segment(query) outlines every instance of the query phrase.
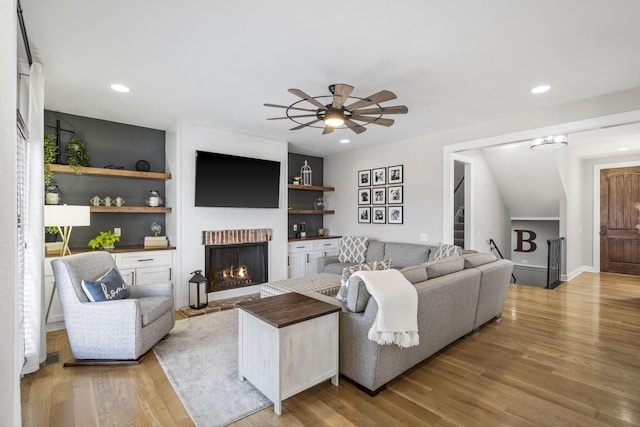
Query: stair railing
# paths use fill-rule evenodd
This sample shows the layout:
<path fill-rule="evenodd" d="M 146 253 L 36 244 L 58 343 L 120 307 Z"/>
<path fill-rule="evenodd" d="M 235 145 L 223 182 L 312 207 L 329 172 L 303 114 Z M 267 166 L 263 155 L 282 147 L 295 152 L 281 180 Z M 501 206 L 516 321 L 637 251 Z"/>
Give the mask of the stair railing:
<path fill-rule="evenodd" d="M 497 252 L 501 259 L 505 259 L 494 240 L 491 237 L 489 240 L 490 249 L 493 251 L 494 250 Z M 513 283 L 517 283 L 515 282 L 517 281 L 515 276 L 512 272 L 511 278 L 513 279 Z"/>

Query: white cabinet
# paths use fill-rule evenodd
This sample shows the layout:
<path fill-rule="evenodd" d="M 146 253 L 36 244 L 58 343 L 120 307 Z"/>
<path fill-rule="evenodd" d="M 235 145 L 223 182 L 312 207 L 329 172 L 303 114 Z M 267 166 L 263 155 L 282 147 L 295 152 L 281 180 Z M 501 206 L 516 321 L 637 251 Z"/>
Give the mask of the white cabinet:
<path fill-rule="evenodd" d="M 133 252 L 111 253 L 118 269 L 125 282 L 130 285 L 137 285 L 167 282 L 172 280 L 173 251 L 167 250 L 148 251 Z M 64 318 L 57 291 L 52 294 L 54 279 L 51 263 L 57 257 L 47 257 L 44 261 L 44 289 L 48 312 L 45 312 L 45 322 L 51 326 L 46 329 L 49 330 L 63 329 L 64 325 L 51 325 L 59 322 L 63 322 Z"/>
<path fill-rule="evenodd" d="M 300 277 L 318 273 L 317 268 L 318 258 L 325 256 L 337 255 L 338 253 L 340 238 L 324 239 L 289 242 L 289 278 Z"/>
<path fill-rule="evenodd" d="M 116 264 L 126 282 L 132 285 L 138 285 L 171 281 L 172 277 L 172 251 L 151 251 L 120 253 L 114 254 Z"/>

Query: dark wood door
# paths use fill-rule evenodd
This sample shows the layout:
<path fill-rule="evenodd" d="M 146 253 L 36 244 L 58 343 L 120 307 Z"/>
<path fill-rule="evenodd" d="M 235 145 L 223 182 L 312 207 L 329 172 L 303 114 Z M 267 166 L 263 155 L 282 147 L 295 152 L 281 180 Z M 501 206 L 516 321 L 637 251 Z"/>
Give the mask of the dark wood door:
<path fill-rule="evenodd" d="M 600 209 L 601 213 L 600 268 L 601 272 L 609 272 L 640 275 L 640 230 L 638 226 L 640 222 L 640 211 L 634 206 L 640 202 L 640 167 L 630 167 L 602 170 L 600 176 Z"/>

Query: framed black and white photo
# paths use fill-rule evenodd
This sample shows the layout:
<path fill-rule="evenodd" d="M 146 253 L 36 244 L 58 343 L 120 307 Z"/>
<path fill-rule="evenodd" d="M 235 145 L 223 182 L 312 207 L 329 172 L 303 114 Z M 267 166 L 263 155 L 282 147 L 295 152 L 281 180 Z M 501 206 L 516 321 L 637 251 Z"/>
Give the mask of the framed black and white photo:
<path fill-rule="evenodd" d="M 370 223 L 371 221 L 370 212 L 371 214 L 371 208 L 369 207 L 359 207 L 358 210 L 358 222 L 361 223 Z"/>
<path fill-rule="evenodd" d="M 367 188 L 365 189 L 358 189 L 358 204 L 361 205 L 367 205 L 371 204 L 371 188 Z"/>
<path fill-rule="evenodd" d="M 403 224 L 403 206 L 388 206 L 388 224 Z"/>
<path fill-rule="evenodd" d="M 375 205 L 382 205 L 386 204 L 386 187 L 375 188 L 375 186 L 372 190 L 371 202 Z"/>
<path fill-rule="evenodd" d="M 388 189 L 388 203 L 391 204 L 403 204 L 403 186 L 389 186 Z"/>
<path fill-rule="evenodd" d="M 371 186 L 371 170 L 362 170 L 358 172 L 358 186 L 360 187 L 364 187 Z"/>
<path fill-rule="evenodd" d="M 386 183 L 386 168 L 382 168 L 372 169 L 372 185 L 376 186 L 381 185 L 385 185 Z"/>
<path fill-rule="evenodd" d="M 381 224 L 385 224 L 386 222 L 386 208 L 384 207 L 373 207 L 372 210 L 372 223 Z"/>
<path fill-rule="evenodd" d="M 403 165 L 398 165 L 396 166 L 392 166 L 388 167 L 388 184 L 396 184 L 403 183 Z"/>

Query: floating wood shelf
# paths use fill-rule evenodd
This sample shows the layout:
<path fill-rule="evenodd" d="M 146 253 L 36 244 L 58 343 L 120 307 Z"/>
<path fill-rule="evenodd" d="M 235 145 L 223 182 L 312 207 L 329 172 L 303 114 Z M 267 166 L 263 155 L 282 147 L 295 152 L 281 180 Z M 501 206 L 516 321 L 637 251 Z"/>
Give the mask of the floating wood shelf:
<path fill-rule="evenodd" d="M 307 210 L 289 209 L 288 212 L 290 214 L 300 214 L 304 215 L 311 214 L 333 214 L 336 212 L 333 210 Z"/>
<path fill-rule="evenodd" d="M 111 169 L 88 167 L 80 167 L 79 172 L 80 174 L 85 175 L 106 176 L 144 179 L 167 180 L 171 180 L 171 174 L 167 173 L 153 172 L 146 172 L 117 169 Z M 52 164 L 50 166 L 52 172 L 56 173 L 71 174 L 76 174 L 76 171 L 68 165 Z"/>
<path fill-rule="evenodd" d="M 172 209 L 169 207 L 157 207 L 135 206 L 95 206 L 91 206 L 89 210 L 93 213 L 170 213 Z"/>
<path fill-rule="evenodd" d="M 308 186 L 298 185 L 288 184 L 288 189 L 296 190 L 315 191 L 321 191 L 328 192 L 335 191 L 335 187 L 315 186 Z"/>

